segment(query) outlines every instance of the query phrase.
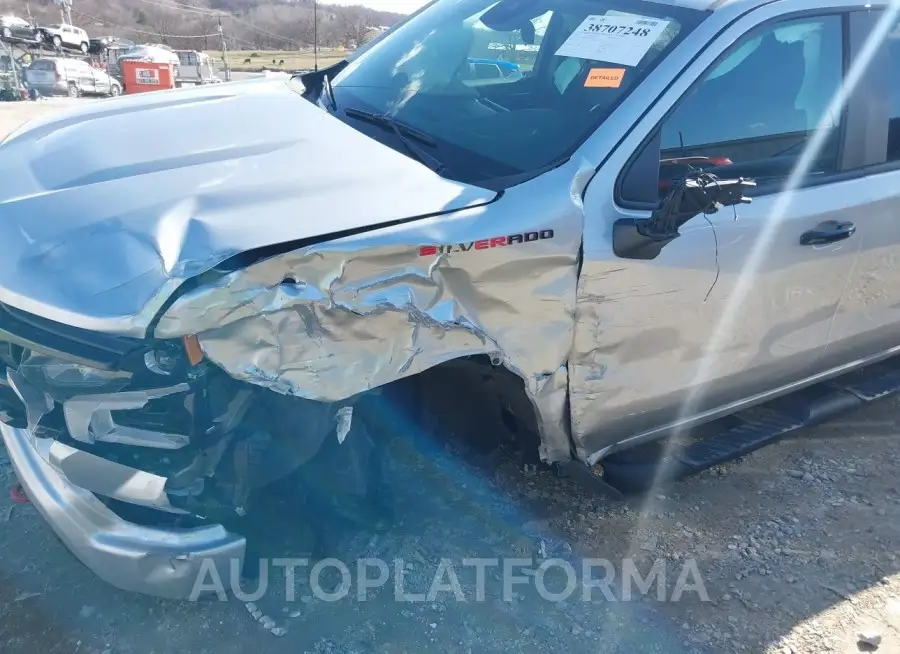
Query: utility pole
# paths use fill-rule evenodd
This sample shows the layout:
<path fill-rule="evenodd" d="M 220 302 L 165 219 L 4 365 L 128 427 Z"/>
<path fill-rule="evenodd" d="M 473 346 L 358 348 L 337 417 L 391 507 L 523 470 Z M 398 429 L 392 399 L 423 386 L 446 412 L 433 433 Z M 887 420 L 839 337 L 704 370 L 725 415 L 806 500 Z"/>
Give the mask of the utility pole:
<path fill-rule="evenodd" d="M 317 28 L 318 24 L 317 15 L 317 0 L 313 0 L 314 18 L 314 71 L 318 71 L 318 61 L 317 57 L 318 43 Z"/>
<path fill-rule="evenodd" d="M 217 14 L 218 31 L 221 39 L 221 48 L 223 61 L 223 65 L 225 68 L 225 73 L 226 81 L 231 81 L 229 63 L 227 57 L 227 45 L 221 20 L 221 14 Z"/>
<path fill-rule="evenodd" d="M 60 12 L 62 23 L 71 25 L 72 23 L 71 13 L 70 9 L 71 5 L 71 0 L 57 0 L 60 7 Z"/>

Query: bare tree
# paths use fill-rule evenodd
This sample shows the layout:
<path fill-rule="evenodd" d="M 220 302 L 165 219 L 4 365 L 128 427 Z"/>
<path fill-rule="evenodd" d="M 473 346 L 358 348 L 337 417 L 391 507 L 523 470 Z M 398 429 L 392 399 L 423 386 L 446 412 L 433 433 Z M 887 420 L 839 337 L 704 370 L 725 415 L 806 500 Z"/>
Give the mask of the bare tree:
<path fill-rule="evenodd" d="M 149 15 L 149 28 L 158 34 L 161 43 L 170 45 L 170 35 L 176 34 L 183 29 L 183 22 L 174 13 L 164 12 L 155 12 Z"/>
<path fill-rule="evenodd" d="M 342 40 L 344 45 L 349 48 L 354 48 L 363 44 L 370 30 L 370 26 L 367 19 L 369 18 L 361 7 L 346 7 L 339 17 L 339 27 L 342 33 Z"/>

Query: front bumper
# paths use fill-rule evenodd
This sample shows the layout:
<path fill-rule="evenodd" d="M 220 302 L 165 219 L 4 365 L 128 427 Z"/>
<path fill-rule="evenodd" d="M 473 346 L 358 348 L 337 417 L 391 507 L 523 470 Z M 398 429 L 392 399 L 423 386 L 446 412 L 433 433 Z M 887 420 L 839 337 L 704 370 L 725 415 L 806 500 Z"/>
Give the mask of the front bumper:
<path fill-rule="evenodd" d="M 0 432 L 19 480 L 29 498 L 60 538 L 82 563 L 108 583 L 121 589 L 170 598 L 182 599 L 190 597 L 199 580 L 204 560 L 211 560 L 225 588 L 232 587 L 231 575 L 241 570 L 246 547 L 245 538 L 228 532 L 221 524 L 191 529 L 164 529 L 147 527 L 128 522 L 118 516 L 89 491 L 74 485 L 45 459 L 38 450 L 39 441 L 28 431 L 0 423 Z"/>

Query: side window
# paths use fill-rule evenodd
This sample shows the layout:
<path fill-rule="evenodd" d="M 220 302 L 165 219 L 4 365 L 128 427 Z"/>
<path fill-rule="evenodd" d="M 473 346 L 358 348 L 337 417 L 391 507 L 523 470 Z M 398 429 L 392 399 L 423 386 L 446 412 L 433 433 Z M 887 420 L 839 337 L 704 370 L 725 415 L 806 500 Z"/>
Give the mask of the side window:
<path fill-rule="evenodd" d="M 841 85 L 843 73 L 842 19 L 838 14 L 784 21 L 763 27 L 745 37 L 689 91 L 661 126 L 660 194 L 664 194 L 670 184 L 691 169 L 713 170 L 718 175 L 753 177 L 762 182 L 787 177 L 804 150 L 805 145 L 817 128 L 830 129 L 826 144 L 810 173 L 821 174 L 836 170 L 838 150 L 840 115 L 827 115 L 829 103 Z"/>
<path fill-rule="evenodd" d="M 900 161 L 900 23 L 898 23 L 888 36 L 888 55 L 890 59 L 890 73 L 891 77 L 890 90 L 889 121 L 887 151 L 887 161 Z"/>

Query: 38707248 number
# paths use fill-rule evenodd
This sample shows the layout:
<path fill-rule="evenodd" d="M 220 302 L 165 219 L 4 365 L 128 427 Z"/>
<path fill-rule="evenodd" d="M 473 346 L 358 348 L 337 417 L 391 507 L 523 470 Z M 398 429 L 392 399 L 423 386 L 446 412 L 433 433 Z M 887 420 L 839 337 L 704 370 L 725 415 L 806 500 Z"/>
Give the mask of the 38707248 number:
<path fill-rule="evenodd" d="M 650 35 L 650 28 L 642 27 L 635 27 L 629 26 L 591 23 L 586 26 L 585 31 L 593 33 L 629 36 L 646 37 Z"/>

